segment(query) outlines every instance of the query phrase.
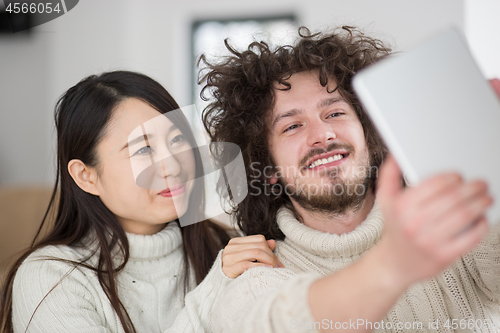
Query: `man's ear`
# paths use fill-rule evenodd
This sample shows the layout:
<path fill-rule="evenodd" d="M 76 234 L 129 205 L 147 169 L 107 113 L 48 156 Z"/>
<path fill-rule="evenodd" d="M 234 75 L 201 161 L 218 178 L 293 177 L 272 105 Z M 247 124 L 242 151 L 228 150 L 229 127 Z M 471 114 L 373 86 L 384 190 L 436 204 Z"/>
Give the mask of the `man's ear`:
<path fill-rule="evenodd" d="M 272 185 L 276 184 L 278 180 L 278 177 L 275 175 L 274 175 L 269 179 L 269 183 Z"/>
<path fill-rule="evenodd" d="M 96 185 L 97 175 L 96 170 L 85 165 L 82 161 L 77 159 L 72 159 L 68 164 L 68 171 L 71 176 L 77 185 L 84 191 L 91 194 L 95 195 L 99 195 L 98 190 Z"/>

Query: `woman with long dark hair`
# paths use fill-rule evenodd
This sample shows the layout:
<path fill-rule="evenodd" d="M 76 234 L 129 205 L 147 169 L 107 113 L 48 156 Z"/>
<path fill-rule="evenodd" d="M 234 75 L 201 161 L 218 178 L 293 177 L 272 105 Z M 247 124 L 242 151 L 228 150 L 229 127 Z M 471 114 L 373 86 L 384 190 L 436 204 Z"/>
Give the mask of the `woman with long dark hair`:
<path fill-rule="evenodd" d="M 116 71 L 86 78 L 67 91 L 57 103 L 55 116 L 57 132 L 57 178 L 49 206 L 33 244 L 14 264 L 7 277 L 0 305 L 0 332 L 161 332 L 169 328 L 184 304 L 185 293 L 204 280 L 205 291 L 199 292 L 200 302 L 210 307 L 210 295 L 227 280 L 242 273 L 246 268 L 259 265 L 280 265 L 277 260 L 263 237 L 247 238 L 220 254 L 230 238 L 226 229 L 204 218 L 204 204 L 203 171 L 200 154 L 188 123 L 173 98 L 160 84 L 145 75 L 124 71 Z M 56 220 L 44 238 L 39 234 L 53 212 Z M 180 228 L 178 219 L 182 216 L 195 223 Z M 152 183 L 155 177 L 164 183 L 162 189 Z M 149 168 L 140 168 L 149 160 Z"/>

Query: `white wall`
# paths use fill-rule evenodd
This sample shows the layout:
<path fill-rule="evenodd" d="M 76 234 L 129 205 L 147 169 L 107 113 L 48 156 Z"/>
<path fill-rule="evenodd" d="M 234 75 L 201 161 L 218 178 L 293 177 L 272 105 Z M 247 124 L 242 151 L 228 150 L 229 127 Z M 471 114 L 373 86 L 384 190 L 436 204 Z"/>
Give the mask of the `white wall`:
<path fill-rule="evenodd" d="M 50 185 L 54 182 L 55 166 L 55 130 L 53 122 L 53 111 L 56 100 L 70 87 L 86 76 L 104 71 L 119 69 L 128 69 L 146 73 L 167 86 L 173 81 L 169 71 L 173 48 L 169 36 L 171 24 L 160 11 L 155 10 L 153 5 L 160 2 L 150 0 L 150 6 L 137 6 L 137 1 L 106 1 L 89 0 L 81 2 L 71 11 L 57 19 L 38 27 L 26 38 L 20 38 L 16 35 L 0 36 L 0 186 L 33 185 Z"/>
<path fill-rule="evenodd" d="M 463 29 L 463 0 L 432 0 L 410 1 L 386 0 L 311 0 L 307 1 L 299 0 L 257 0 L 241 2 L 218 0 L 211 1 L 197 0 L 190 1 L 178 4 L 172 16 L 172 39 L 175 45 L 183 49 L 189 49 L 189 40 L 190 26 L 193 19 L 201 20 L 208 19 L 226 19 L 234 17 L 246 18 L 254 16 L 273 16 L 294 13 L 300 24 L 316 30 L 323 30 L 341 25 L 348 24 L 358 26 L 388 42 L 400 50 L 404 50 L 436 31 L 451 24 Z M 190 99 L 189 92 L 185 89 L 190 83 L 190 77 L 185 75 L 191 66 L 190 59 L 181 52 L 175 52 L 172 73 L 179 85 L 172 87 L 178 99 L 184 103 L 189 103 Z"/>
<path fill-rule="evenodd" d="M 11 184 L 44 183 L 52 169 L 48 158 L 50 146 L 48 138 L 51 128 L 48 119 L 51 113 L 46 110 L 49 103 L 47 79 L 50 77 L 47 66 L 48 62 L 49 47 L 47 34 L 32 34 L 14 38 L 10 35 L 0 35 L 0 185 Z"/>
<path fill-rule="evenodd" d="M 429 0 L 411 1 L 389 0 L 307 0 L 261 0 L 245 1 L 213 0 L 166 1 L 154 0 L 81 0 L 74 9 L 61 17 L 37 28 L 29 39 L 15 39 L 0 35 L 0 185 L 39 184 L 53 184 L 54 150 L 53 107 L 57 98 L 67 89 L 89 74 L 116 69 L 128 69 L 144 72 L 161 82 L 183 106 L 191 103 L 190 90 L 190 32 L 192 20 L 205 19 L 279 15 L 294 13 L 300 22 L 314 29 L 324 29 L 342 24 L 353 24 L 366 28 L 370 32 L 396 45 L 397 49 L 404 50 L 433 32 L 451 23 L 464 28 L 463 0 Z"/>

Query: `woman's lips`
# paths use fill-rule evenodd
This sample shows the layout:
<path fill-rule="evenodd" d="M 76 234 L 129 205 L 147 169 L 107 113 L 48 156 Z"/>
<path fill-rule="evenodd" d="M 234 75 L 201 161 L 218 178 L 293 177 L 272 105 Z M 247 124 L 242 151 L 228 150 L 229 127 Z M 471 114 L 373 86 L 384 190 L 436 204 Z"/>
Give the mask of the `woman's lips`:
<path fill-rule="evenodd" d="M 184 184 L 180 184 L 172 186 L 167 189 L 164 190 L 157 194 L 164 197 L 171 197 L 180 195 L 184 193 L 186 188 L 185 184 L 183 183 Z"/>

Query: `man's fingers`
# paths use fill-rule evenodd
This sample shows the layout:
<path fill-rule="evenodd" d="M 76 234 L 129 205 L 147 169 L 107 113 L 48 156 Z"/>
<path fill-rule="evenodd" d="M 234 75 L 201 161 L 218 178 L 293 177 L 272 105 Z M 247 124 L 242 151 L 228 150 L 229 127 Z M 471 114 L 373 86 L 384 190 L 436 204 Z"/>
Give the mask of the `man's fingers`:
<path fill-rule="evenodd" d="M 426 216 L 427 224 L 426 228 L 430 233 L 434 233 L 438 225 L 441 225 L 450 215 L 454 215 L 457 211 L 469 205 L 482 196 L 488 196 L 488 187 L 484 182 L 478 181 L 472 181 L 464 184 L 451 184 L 442 188 L 441 190 L 436 192 L 432 197 L 422 203 L 418 213 L 422 216 Z"/>
<path fill-rule="evenodd" d="M 448 191 L 459 186 L 463 183 L 463 180 L 459 174 L 450 172 L 450 173 L 436 175 L 425 180 L 413 188 L 409 189 L 409 196 L 412 202 L 425 206 L 441 198 L 442 194 L 443 193 Z"/>
<path fill-rule="evenodd" d="M 276 246 L 276 242 L 273 240 L 267 240 L 267 243 L 270 249 L 273 250 L 274 250 L 274 249 Z"/>
<path fill-rule="evenodd" d="M 378 184 L 377 196 L 381 202 L 389 202 L 398 194 L 402 191 L 402 185 L 401 180 L 402 174 L 400 169 L 392 155 L 388 155 L 385 161 L 381 167 L 379 175 Z"/>
<path fill-rule="evenodd" d="M 462 233 L 460 233 L 452 243 L 448 246 L 445 249 L 441 254 L 443 260 L 447 260 L 455 258 L 465 254 L 465 253 L 469 251 L 480 242 L 483 237 L 487 234 L 489 228 L 487 220 L 485 217 L 482 217 L 479 219 Z"/>
<path fill-rule="evenodd" d="M 456 237 L 461 231 L 465 230 L 475 221 L 483 218 L 487 208 L 493 203 L 492 199 L 489 195 L 485 194 L 476 197 L 458 206 L 453 210 L 450 210 L 448 214 L 442 217 L 442 221 L 438 221 L 440 222 L 434 230 L 435 233 L 440 234 L 448 238 L 448 240 Z"/>

